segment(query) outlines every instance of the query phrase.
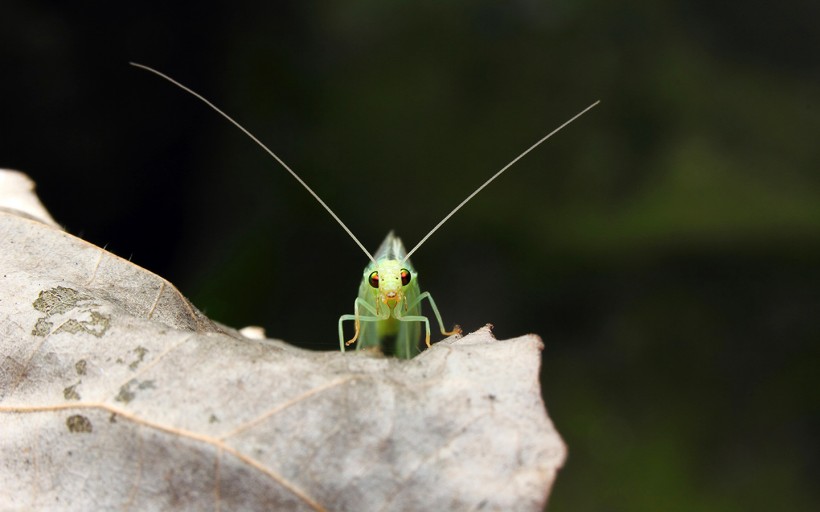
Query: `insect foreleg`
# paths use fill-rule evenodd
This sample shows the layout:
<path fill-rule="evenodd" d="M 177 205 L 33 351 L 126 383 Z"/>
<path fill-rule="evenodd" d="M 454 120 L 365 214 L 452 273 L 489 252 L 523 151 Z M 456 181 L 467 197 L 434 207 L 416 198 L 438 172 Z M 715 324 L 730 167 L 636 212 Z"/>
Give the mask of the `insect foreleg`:
<path fill-rule="evenodd" d="M 359 336 L 360 332 L 360 322 L 372 322 L 384 320 L 389 316 L 389 309 L 386 309 L 387 315 L 379 312 L 377 308 L 369 303 L 364 299 L 360 297 L 354 301 L 354 314 L 347 314 L 343 315 L 339 318 L 338 329 L 341 352 L 345 352 L 345 347 L 355 343 Z M 353 338 L 345 342 L 343 331 L 343 321 L 354 320 L 355 332 Z M 360 306 L 370 313 L 369 315 L 360 315 Z"/>
<path fill-rule="evenodd" d="M 423 322 L 425 326 L 425 341 L 427 348 L 431 347 L 430 338 L 430 328 L 429 321 L 427 317 L 422 315 L 412 315 L 402 316 L 400 313 L 401 309 L 397 307 L 394 311 L 394 317 L 400 321 L 405 322 Z M 418 304 L 418 301 L 415 301 L 414 304 Z"/>
<path fill-rule="evenodd" d="M 428 299 L 441 331 L 442 335 L 449 336 L 462 333 L 459 325 L 455 325 L 452 331 L 446 331 L 443 322 L 441 315 L 434 300 L 429 292 L 423 292 L 408 306 L 411 308 L 421 303 L 424 298 Z M 429 327 L 428 325 L 427 346 L 430 347 L 429 338 Z"/>

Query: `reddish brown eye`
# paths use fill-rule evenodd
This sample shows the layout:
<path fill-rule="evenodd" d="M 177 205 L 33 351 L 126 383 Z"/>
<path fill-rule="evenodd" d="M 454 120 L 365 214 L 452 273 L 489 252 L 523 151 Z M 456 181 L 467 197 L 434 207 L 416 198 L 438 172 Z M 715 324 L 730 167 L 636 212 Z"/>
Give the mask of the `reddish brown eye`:
<path fill-rule="evenodd" d="M 402 285 L 405 286 L 409 284 L 412 276 L 409 270 L 405 269 L 402 269 L 400 274 L 401 278 Z"/>
<path fill-rule="evenodd" d="M 374 288 L 378 288 L 379 286 L 379 277 L 378 272 L 373 271 L 370 275 L 368 279 L 370 286 Z"/>

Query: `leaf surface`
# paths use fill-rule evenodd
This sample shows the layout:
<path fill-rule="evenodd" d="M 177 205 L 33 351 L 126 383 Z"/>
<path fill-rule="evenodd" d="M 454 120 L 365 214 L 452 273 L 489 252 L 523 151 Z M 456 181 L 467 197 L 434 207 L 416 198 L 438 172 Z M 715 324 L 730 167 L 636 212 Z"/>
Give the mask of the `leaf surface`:
<path fill-rule="evenodd" d="M 357 352 L 310 352 L 271 339 L 250 339 L 203 316 L 168 281 L 57 228 L 37 213 L 0 203 L 0 501 L 15 510 L 172 509 L 227 510 L 541 510 L 567 450 L 547 417 L 538 380 L 542 342 L 534 334 L 504 341 L 495 340 L 488 327 L 463 337 L 446 339 L 408 362 Z"/>

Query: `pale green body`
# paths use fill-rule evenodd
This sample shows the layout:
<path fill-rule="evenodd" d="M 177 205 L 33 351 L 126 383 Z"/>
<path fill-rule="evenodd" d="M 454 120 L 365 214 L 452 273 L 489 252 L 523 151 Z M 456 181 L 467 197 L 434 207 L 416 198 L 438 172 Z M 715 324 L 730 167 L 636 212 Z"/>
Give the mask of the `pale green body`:
<path fill-rule="evenodd" d="M 406 251 L 400 239 L 390 232 L 374 255 L 374 260 L 364 270 L 357 299 L 354 304 L 354 314 L 342 315 L 339 320 L 339 334 L 340 346 L 343 352 L 346 344 L 343 329 L 343 322 L 353 320 L 357 327 L 357 334 L 348 344 L 358 340 L 357 349 L 382 349 L 383 340 L 387 337 L 394 336 L 396 341 L 392 352 L 396 357 L 408 359 L 420 353 L 421 327 L 424 323 L 426 345 L 429 346 L 430 327 L 428 318 L 421 314 L 421 301 L 428 299 L 443 335 L 453 334 L 445 331 L 441 317 L 434 301 L 429 292 L 421 292 L 417 278 L 417 273 L 409 260 L 405 260 Z M 378 289 L 370 284 L 370 277 L 375 272 L 379 273 Z M 402 270 L 409 271 L 410 278 L 406 285 L 402 283 L 401 274 Z M 459 332 L 457 327 L 452 333 Z"/>

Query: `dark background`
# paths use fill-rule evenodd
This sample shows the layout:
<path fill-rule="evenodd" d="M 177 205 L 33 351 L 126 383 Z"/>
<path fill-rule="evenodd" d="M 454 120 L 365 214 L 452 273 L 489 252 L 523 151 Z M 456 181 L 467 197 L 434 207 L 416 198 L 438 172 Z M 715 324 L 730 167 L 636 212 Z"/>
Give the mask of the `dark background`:
<path fill-rule="evenodd" d="M 366 257 L 302 188 L 249 140 L 202 104 L 158 78 L 126 65 L 131 60 L 158 67 L 211 99 L 266 142 L 318 192 L 371 250 L 393 228 L 412 246 L 468 193 L 533 142 L 597 98 L 602 104 L 526 158 L 464 208 L 413 257 L 423 287 L 433 293 L 447 324 L 460 323 L 469 332 L 491 321 L 499 339 L 537 332 L 546 342 L 542 380 L 548 408 L 571 453 L 551 496 L 551 511 L 820 510 L 820 148 L 820 2 L 797 3 L 677 1 L 616 3 L 603 1 L 303 2 L 133 4 L 114 7 L 109 3 L 6 0 L 0 8 L 0 164 L 32 175 L 45 205 L 67 230 L 169 279 L 211 317 L 232 326 L 263 325 L 270 336 L 315 349 L 335 350 L 337 317 L 350 312 Z"/>

